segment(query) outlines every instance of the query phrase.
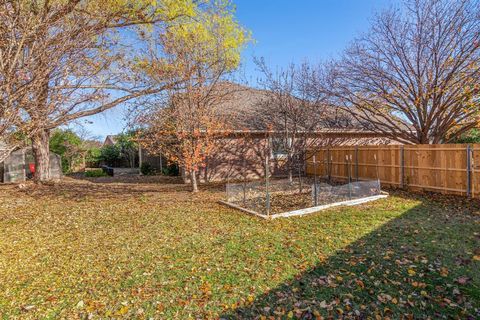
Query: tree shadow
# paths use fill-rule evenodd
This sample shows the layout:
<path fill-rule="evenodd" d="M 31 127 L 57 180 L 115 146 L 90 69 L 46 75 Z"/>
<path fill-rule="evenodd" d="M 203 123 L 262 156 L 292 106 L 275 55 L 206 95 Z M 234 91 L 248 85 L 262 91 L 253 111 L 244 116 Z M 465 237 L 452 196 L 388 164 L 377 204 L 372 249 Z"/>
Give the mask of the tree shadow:
<path fill-rule="evenodd" d="M 476 319 L 480 318 L 480 236 L 479 202 L 455 197 L 425 195 L 419 205 L 334 254 L 314 268 L 299 274 L 294 278 L 258 297 L 250 303 L 220 316 L 224 319 L 330 319 L 335 318 L 372 319 L 396 319 L 453 318 Z"/>
<path fill-rule="evenodd" d="M 75 174 L 70 174 L 66 177 L 68 178 L 81 181 L 85 181 L 93 183 L 104 184 L 159 184 L 166 185 L 164 184 L 180 185 L 184 184 L 182 178 L 178 176 L 169 176 L 155 175 L 151 176 L 129 175 L 118 175 L 111 177 L 110 176 L 104 177 L 85 177 L 84 173 L 73 173 Z"/>
<path fill-rule="evenodd" d="M 153 195 L 164 196 L 169 195 L 177 199 L 189 199 L 194 197 L 191 193 L 191 186 L 184 183 L 179 177 L 164 177 L 150 176 L 128 177 L 129 176 L 114 177 L 86 178 L 78 175 L 73 177 L 69 176 L 64 178 L 58 182 L 40 185 L 36 185 L 30 182 L 23 185 L 21 187 L 9 186 L 8 190 L 15 192 L 21 192 L 34 198 L 57 198 L 75 200 L 79 201 L 90 200 L 98 201 L 105 200 L 126 200 L 132 197 L 138 197 L 146 195 Z M 201 197 L 204 191 L 208 191 L 221 192 L 224 188 L 223 184 L 215 183 L 210 183 L 205 185 L 200 186 L 200 194 L 196 197 Z"/>

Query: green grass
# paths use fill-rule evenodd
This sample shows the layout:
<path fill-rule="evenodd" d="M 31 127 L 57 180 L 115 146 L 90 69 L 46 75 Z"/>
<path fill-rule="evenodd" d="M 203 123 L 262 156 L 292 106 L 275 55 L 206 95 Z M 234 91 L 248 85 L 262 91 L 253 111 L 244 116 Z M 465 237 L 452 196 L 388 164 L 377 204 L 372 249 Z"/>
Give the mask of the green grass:
<path fill-rule="evenodd" d="M 357 207 L 341 208 L 303 217 L 264 221 L 216 204 L 222 193 L 214 188 L 192 196 L 186 187 L 163 178 L 147 177 L 121 184 L 113 178 L 102 178 L 101 182 L 69 181 L 54 186 L 32 187 L 24 191 L 8 187 L 0 187 L 0 318 L 104 318 L 142 318 L 177 319 L 200 318 L 287 318 L 320 319 L 324 317 L 381 317 L 400 318 L 479 317 L 480 295 L 480 221 L 477 202 L 445 197 L 428 198 L 396 193 L 387 199 Z"/>
<path fill-rule="evenodd" d="M 99 169 L 95 170 L 90 170 L 85 172 L 85 177 L 106 177 L 107 175 L 103 170 Z"/>

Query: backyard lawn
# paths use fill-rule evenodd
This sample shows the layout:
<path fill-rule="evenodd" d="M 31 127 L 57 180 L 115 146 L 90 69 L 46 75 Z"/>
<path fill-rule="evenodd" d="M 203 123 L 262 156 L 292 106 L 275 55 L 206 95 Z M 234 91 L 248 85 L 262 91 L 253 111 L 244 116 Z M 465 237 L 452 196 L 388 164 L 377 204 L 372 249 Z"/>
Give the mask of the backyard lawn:
<path fill-rule="evenodd" d="M 256 319 L 283 318 L 287 319 L 360 318 L 386 319 L 449 318 L 480 318 L 480 201 L 440 196 L 414 196 L 395 191 L 390 198 L 356 207 L 339 208 L 303 217 L 265 221 L 215 203 L 223 196 L 221 186 L 212 186 L 193 196 L 175 179 L 153 177 L 121 181 L 110 178 L 99 178 L 88 181 L 69 178 L 53 186 L 19 188 L 11 186 L 0 186 L 0 319 L 68 318 L 189 319 Z"/>

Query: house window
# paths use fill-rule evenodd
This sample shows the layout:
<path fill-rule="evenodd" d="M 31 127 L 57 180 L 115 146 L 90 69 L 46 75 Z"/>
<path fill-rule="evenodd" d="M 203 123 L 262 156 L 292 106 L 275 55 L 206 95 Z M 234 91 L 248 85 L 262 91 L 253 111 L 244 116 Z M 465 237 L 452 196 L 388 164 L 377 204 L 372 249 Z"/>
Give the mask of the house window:
<path fill-rule="evenodd" d="M 271 140 L 272 156 L 278 158 L 286 157 L 288 153 L 287 152 L 287 147 L 285 144 L 285 139 L 282 137 L 272 137 Z M 289 144 L 291 144 L 291 138 L 288 139 Z"/>

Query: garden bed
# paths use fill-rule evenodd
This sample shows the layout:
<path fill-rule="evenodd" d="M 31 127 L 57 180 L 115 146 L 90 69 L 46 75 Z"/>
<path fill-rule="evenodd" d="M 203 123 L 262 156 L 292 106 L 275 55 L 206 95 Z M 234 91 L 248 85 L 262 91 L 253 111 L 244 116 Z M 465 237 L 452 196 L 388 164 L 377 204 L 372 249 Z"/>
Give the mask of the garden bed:
<path fill-rule="evenodd" d="M 381 191 L 380 185 L 379 181 L 357 181 L 344 184 L 330 184 L 326 182 L 320 182 L 310 178 L 297 178 L 292 181 L 283 179 L 283 180 L 278 179 L 269 181 L 260 181 L 237 183 L 230 183 L 226 185 L 226 199 L 219 202 L 242 211 L 267 219 L 272 219 L 283 217 L 302 215 L 327 209 L 332 207 L 346 205 L 354 205 L 372 201 L 387 197 L 387 193 Z"/>

